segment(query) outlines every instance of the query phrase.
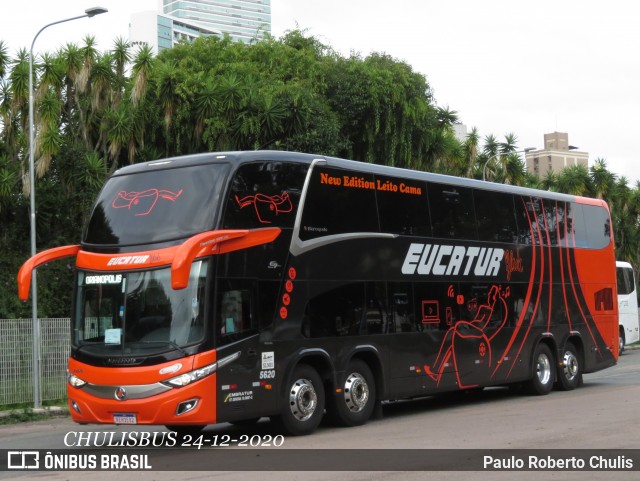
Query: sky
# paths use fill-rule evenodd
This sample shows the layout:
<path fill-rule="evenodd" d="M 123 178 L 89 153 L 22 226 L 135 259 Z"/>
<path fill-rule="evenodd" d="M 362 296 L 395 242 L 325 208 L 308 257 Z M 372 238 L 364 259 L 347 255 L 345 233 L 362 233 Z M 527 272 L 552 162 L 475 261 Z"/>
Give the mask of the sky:
<path fill-rule="evenodd" d="M 628 179 L 631 185 L 640 179 L 640 164 L 636 146 L 640 116 L 640 4 L 626 0 L 394 0 L 272 0 L 272 35 L 279 37 L 288 30 L 299 28 L 344 55 L 357 54 L 365 56 L 372 52 L 384 53 L 409 64 L 417 72 L 425 76 L 438 105 L 456 111 L 460 120 L 469 129 L 476 127 L 481 138 L 492 134 L 501 142 L 508 133 L 516 134 L 519 148 L 543 148 L 543 134 L 556 131 L 569 133 L 569 143 L 588 153 L 590 166 L 598 158 L 605 159 L 609 170 Z M 34 51 L 54 50 L 68 42 L 80 43 L 86 34 L 95 35 L 99 49 L 109 49 L 117 36 L 127 37 L 131 13 L 158 9 L 158 0 L 66 0 L 62 2 L 47 0 L 24 0 L 20 2 L 4 2 L 0 19 L 0 36 L 13 56 L 19 47 L 29 48 L 37 31 L 47 23 L 81 14 L 89 7 L 100 6 L 108 8 L 109 13 L 49 27 L 38 36 Z"/>

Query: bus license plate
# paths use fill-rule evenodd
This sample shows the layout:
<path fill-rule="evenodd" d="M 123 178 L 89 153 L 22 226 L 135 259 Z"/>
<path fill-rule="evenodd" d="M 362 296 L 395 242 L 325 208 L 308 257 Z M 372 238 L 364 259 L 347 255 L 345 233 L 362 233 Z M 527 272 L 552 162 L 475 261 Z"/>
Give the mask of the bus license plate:
<path fill-rule="evenodd" d="M 137 424 L 136 414 L 132 413 L 115 413 L 114 416 L 114 423 L 117 424 Z"/>

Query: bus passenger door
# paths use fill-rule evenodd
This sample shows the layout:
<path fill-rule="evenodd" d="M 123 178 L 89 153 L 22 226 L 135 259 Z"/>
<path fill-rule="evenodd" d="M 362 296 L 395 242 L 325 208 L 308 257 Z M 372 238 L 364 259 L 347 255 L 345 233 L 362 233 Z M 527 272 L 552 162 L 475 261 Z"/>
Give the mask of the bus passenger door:
<path fill-rule="evenodd" d="M 270 413 L 275 407 L 274 385 L 275 381 L 275 356 L 273 350 L 265 349 L 260 340 L 259 328 L 255 304 L 255 286 L 252 282 L 239 280 L 220 280 L 216 300 L 216 331 L 218 350 L 217 362 L 232 359 L 229 363 L 219 368 L 217 376 L 217 397 L 218 401 L 217 412 L 219 422 L 257 418 Z"/>
<path fill-rule="evenodd" d="M 389 358 L 390 368 L 390 386 L 391 396 L 399 398 L 420 395 L 423 373 L 421 367 L 423 346 L 421 344 L 421 334 L 416 323 L 412 285 L 408 283 L 389 283 L 388 288 L 389 345 L 391 354 Z"/>

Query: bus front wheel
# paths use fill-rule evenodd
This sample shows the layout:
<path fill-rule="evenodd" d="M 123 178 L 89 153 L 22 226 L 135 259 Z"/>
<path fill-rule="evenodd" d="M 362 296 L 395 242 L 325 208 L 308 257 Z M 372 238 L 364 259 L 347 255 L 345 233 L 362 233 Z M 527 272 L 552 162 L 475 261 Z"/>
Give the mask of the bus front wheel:
<path fill-rule="evenodd" d="M 376 390 L 374 378 L 370 369 L 366 363 L 360 360 L 353 360 L 348 366 L 345 379 L 340 391 L 336 395 L 332 397 L 331 416 L 338 424 L 346 426 L 357 426 L 366 423 L 374 411 L 376 398 Z"/>
<path fill-rule="evenodd" d="M 619 351 L 618 355 L 621 355 L 624 351 L 626 341 L 625 337 L 624 328 L 621 326 L 619 329 Z"/>
<path fill-rule="evenodd" d="M 310 366 L 302 364 L 295 368 L 287 384 L 288 388 L 281 413 L 276 419 L 277 424 L 287 433 L 291 435 L 307 435 L 315 431 L 322 419 L 325 406 L 325 395 L 323 383 L 317 371 Z"/>
<path fill-rule="evenodd" d="M 549 347 L 543 343 L 539 343 L 534 354 L 532 368 L 532 377 L 527 386 L 530 393 L 537 395 L 547 395 L 552 389 L 554 384 L 555 368 L 554 357 Z"/>
<path fill-rule="evenodd" d="M 582 374 L 582 368 L 579 353 L 572 342 L 567 342 L 563 352 L 562 362 L 558 366 L 558 371 L 557 373 L 559 382 L 558 384 L 559 388 L 566 391 L 575 389 L 579 385 Z"/>

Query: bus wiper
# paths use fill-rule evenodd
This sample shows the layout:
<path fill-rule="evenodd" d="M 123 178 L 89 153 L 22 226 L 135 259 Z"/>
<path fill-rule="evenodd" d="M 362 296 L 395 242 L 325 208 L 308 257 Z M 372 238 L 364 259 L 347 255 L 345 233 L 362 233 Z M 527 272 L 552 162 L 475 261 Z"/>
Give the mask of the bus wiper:
<path fill-rule="evenodd" d="M 142 341 L 137 341 L 138 343 L 143 344 L 159 344 L 157 343 L 167 344 L 176 350 L 178 350 L 182 355 L 186 357 L 188 354 L 185 350 L 176 343 L 172 341 L 144 341 L 140 340 Z"/>
<path fill-rule="evenodd" d="M 89 341 L 81 341 L 83 342 L 73 349 L 72 355 L 78 354 L 83 348 L 89 345 L 93 345 L 100 344 L 102 343 L 99 341 L 87 342 Z"/>

